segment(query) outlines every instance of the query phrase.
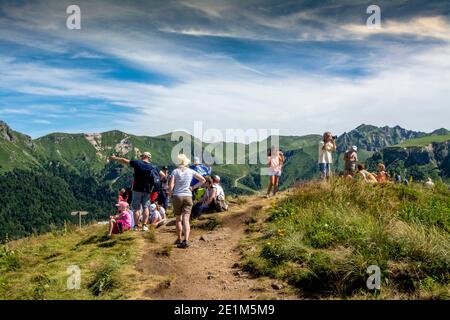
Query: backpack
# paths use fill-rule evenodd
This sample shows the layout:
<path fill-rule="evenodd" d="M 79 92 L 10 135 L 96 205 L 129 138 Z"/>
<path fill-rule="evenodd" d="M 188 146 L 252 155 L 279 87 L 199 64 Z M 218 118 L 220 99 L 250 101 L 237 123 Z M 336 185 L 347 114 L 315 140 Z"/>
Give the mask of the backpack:
<path fill-rule="evenodd" d="M 156 166 L 152 166 L 152 168 L 149 172 L 149 176 L 147 180 L 148 188 L 149 192 L 151 193 L 155 192 L 159 192 L 161 188 L 161 182 L 160 173 L 159 175 L 160 170 Z"/>

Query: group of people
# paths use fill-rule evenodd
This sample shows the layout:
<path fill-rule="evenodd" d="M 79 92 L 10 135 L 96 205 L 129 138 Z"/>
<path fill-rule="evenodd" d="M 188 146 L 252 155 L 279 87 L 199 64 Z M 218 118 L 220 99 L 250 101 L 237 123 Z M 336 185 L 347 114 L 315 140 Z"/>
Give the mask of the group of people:
<path fill-rule="evenodd" d="M 199 158 L 195 157 L 192 166 L 190 159 L 184 154 L 178 155 L 176 168 L 169 175 L 169 170 L 166 166 L 160 169 L 151 163 L 151 156 L 150 152 L 144 152 L 138 160 L 130 160 L 112 155 L 109 159 L 134 168 L 134 178 L 131 188 L 120 190 L 117 205 L 117 214 L 110 217 L 109 235 L 120 233 L 129 229 L 138 230 L 140 224 L 142 232 L 148 230 L 148 224 L 159 226 L 167 222 L 166 211 L 170 202 L 176 217 L 177 238 L 175 243 L 182 248 L 189 247 L 190 225 L 190 219 L 200 217 L 203 213 L 220 212 L 228 210 L 228 205 L 225 199 L 225 193 L 220 183 L 220 176 L 212 174 L 212 167 L 202 164 Z M 353 146 L 344 153 L 344 170 L 343 177 L 350 179 L 356 179 L 368 183 L 385 183 L 391 181 L 384 164 L 380 163 L 375 173 L 369 172 L 362 163 L 358 163 L 358 146 Z M 333 154 L 337 149 L 336 141 L 338 136 L 333 136 L 331 132 L 325 132 L 319 144 L 318 161 L 321 180 L 329 179 L 332 175 Z M 269 179 L 266 197 L 270 197 L 278 192 L 280 176 L 286 159 L 283 153 L 276 147 L 271 147 L 267 154 L 267 174 Z M 407 179 L 403 181 L 401 176 L 396 178 L 396 183 L 409 183 Z M 426 186 L 433 186 L 434 184 L 429 177 Z"/>
<path fill-rule="evenodd" d="M 148 223 L 159 227 L 167 222 L 166 212 L 170 201 L 176 218 L 176 229 L 177 237 L 175 244 L 181 248 L 189 247 L 190 227 L 190 216 L 199 217 L 202 213 L 219 212 L 228 210 L 228 205 L 225 199 L 225 193 L 220 184 L 220 177 L 211 173 L 211 168 L 202 164 L 198 157 L 194 157 L 194 164 L 190 166 L 190 159 L 184 154 L 178 154 L 176 167 L 170 175 L 168 167 L 159 168 L 151 163 L 151 156 L 150 152 L 144 152 L 137 161 L 124 158 L 112 156 L 108 159 L 131 167 L 134 171 L 134 177 L 131 188 L 120 190 L 117 205 L 117 214 L 110 217 L 108 236 L 117 233 L 121 233 L 129 229 L 138 230 L 141 224 L 141 231 L 148 231 Z"/>
<path fill-rule="evenodd" d="M 409 181 L 407 177 L 402 177 L 401 175 L 397 175 L 393 181 L 389 175 L 384 164 L 380 162 L 377 166 L 377 172 L 370 172 L 366 169 L 364 164 L 359 163 L 358 154 L 358 147 L 353 144 L 344 154 L 344 168 L 343 177 L 350 179 L 356 179 L 368 183 L 382 183 L 393 182 L 401 184 L 409 185 Z M 322 140 L 319 144 L 319 170 L 322 179 L 327 179 L 332 176 L 332 168 L 333 160 L 332 153 L 336 152 L 337 148 L 336 144 L 337 136 L 333 136 L 331 132 L 325 132 Z M 425 183 L 425 187 L 432 187 L 435 185 L 430 177 Z"/>

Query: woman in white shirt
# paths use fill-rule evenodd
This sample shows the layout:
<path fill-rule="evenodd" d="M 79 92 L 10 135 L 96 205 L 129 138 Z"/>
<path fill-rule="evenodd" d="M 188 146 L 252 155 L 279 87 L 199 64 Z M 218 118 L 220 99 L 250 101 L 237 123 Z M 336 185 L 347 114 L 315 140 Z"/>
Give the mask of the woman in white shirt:
<path fill-rule="evenodd" d="M 336 152 L 336 144 L 335 137 L 333 137 L 331 132 L 325 132 L 323 136 L 323 140 L 319 144 L 319 159 L 318 159 L 320 174 L 322 179 L 326 179 L 331 177 L 331 168 L 333 161 L 332 156 L 332 152 Z"/>
<path fill-rule="evenodd" d="M 205 178 L 200 174 L 188 167 L 190 161 L 183 153 L 178 156 L 178 164 L 176 169 L 172 173 L 169 182 L 169 196 L 171 197 L 174 213 L 176 216 L 176 223 L 177 239 L 175 243 L 181 248 L 186 248 L 189 246 L 190 226 L 189 220 L 193 205 L 192 194 L 192 190 L 198 188 L 205 182 Z M 193 178 L 197 179 L 198 183 L 191 187 L 191 182 Z M 184 240 L 182 240 L 182 235 L 184 232 Z"/>

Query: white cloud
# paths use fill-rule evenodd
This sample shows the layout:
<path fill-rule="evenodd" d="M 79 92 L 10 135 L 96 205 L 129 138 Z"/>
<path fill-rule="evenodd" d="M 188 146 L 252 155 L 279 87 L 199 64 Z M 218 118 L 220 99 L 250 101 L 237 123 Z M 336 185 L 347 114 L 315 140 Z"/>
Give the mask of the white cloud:
<path fill-rule="evenodd" d="M 276 128 L 283 134 L 319 133 L 330 129 L 338 133 L 350 130 L 361 123 L 400 125 L 413 129 L 427 131 L 440 127 L 449 127 L 450 75 L 450 48 L 448 44 L 430 46 L 427 50 L 394 46 L 386 47 L 384 54 L 368 57 L 364 64 L 371 72 L 370 76 L 355 78 L 330 76 L 325 74 L 297 73 L 287 70 L 271 70 L 269 66 L 262 70 L 257 66 L 244 64 L 224 55 L 212 54 L 172 41 L 151 31 L 145 32 L 122 23 L 112 24 L 107 28 L 91 25 L 89 31 L 72 32 L 46 24 L 42 26 L 39 19 L 32 17 L 29 26 L 27 20 L 28 16 L 21 11 L 14 11 L 12 17 L 17 18 L 18 30 L 35 31 L 32 46 L 47 42 L 49 52 L 83 47 L 75 56 L 86 56 L 93 52 L 98 56 L 112 57 L 143 71 L 160 73 L 175 80 L 171 85 L 165 86 L 106 78 L 102 71 L 48 66 L 43 62 L 27 63 L 0 57 L 0 88 L 21 93 L 58 98 L 69 101 L 73 98 L 89 98 L 102 100 L 107 104 L 130 107 L 131 111 L 116 122 L 109 123 L 112 128 L 140 134 L 153 135 L 181 128 L 192 131 L 194 120 L 203 120 L 206 128 Z M 297 31 L 295 39 L 364 39 L 374 34 L 364 26 L 345 25 L 326 34 L 330 29 L 320 30 L 314 35 L 314 29 L 301 29 L 301 22 L 313 18 L 313 12 L 269 19 L 243 11 L 242 16 L 248 17 L 252 23 L 230 25 L 226 28 L 169 28 L 161 24 L 163 30 L 200 36 L 209 35 L 266 39 L 273 39 L 273 34 L 267 34 L 259 29 L 251 30 L 247 26 L 264 25 L 273 29 Z M 386 34 L 409 34 L 449 41 L 448 34 L 442 31 L 450 26 L 444 19 L 434 17 L 402 22 L 388 22 L 379 32 Z M 210 16 L 223 20 L 227 13 L 228 7 L 205 6 L 202 10 Z M 112 7 L 106 14 L 110 18 L 121 19 L 137 13 L 129 8 L 122 17 L 119 10 Z M 350 52 L 348 56 L 335 55 L 334 67 L 353 61 Z M 87 10 L 85 15 L 103 20 L 97 11 Z M 77 113 L 77 117 L 87 117 L 100 110 L 87 110 L 85 114 Z M 19 31 L 18 42 L 25 43 L 29 39 Z M 119 121 L 124 127 L 112 127 Z M 5 114 L 9 109 L 1 109 L 0 114 Z M 49 9 L 49 18 L 55 14 Z M 15 41 L 10 36 L 7 41 Z"/>

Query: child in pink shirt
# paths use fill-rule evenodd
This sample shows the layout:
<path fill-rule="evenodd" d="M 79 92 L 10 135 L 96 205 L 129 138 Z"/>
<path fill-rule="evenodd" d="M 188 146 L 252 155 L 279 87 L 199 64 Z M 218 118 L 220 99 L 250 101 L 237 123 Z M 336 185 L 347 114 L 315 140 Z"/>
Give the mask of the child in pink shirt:
<path fill-rule="evenodd" d="M 131 215 L 129 211 L 128 210 L 128 203 L 123 201 L 122 201 L 118 203 L 117 202 L 116 207 L 118 207 L 118 214 L 114 216 L 110 216 L 109 229 L 108 237 L 109 236 L 110 238 L 113 234 L 117 234 L 122 233 L 131 228 Z"/>

